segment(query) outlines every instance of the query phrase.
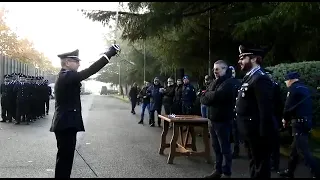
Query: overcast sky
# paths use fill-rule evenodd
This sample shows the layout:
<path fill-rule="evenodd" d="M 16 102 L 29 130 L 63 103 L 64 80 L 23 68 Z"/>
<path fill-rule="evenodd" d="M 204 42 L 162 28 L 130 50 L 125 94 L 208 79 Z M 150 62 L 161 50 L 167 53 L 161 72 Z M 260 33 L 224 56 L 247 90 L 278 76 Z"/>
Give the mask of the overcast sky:
<path fill-rule="evenodd" d="M 0 2 L 0 6 L 4 6 L 9 12 L 7 20 L 7 24 L 21 37 L 25 37 L 32 41 L 36 49 L 43 53 L 52 60 L 54 66 L 59 67 L 59 61 L 57 54 L 69 52 L 79 48 L 80 51 L 79 55 L 82 60 L 80 68 L 82 69 L 89 66 L 89 62 L 97 59 L 100 53 L 101 53 L 106 49 L 106 45 L 104 39 L 105 34 L 110 33 L 107 27 L 103 27 L 100 22 L 94 22 L 86 18 L 82 14 L 78 9 L 86 9 L 117 10 L 118 2 L 8 2 L 10 3 Z"/>

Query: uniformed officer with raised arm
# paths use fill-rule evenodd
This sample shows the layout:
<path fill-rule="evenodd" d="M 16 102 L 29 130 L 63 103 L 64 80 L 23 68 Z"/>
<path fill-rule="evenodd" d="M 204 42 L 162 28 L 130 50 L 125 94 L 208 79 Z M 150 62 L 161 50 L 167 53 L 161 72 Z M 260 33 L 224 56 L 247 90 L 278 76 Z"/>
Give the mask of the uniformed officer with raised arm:
<path fill-rule="evenodd" d="M 117 45 L 112 45 L 102 56 L 99 60 L 93 63 L 90 67 L 79 72 L 76 71 L 80 67 L 79 50 L 75 50 L 75 51 L 58 55 L 61 60 L 61 65 L 62 67 L 55 83 L 55 110 L 50 131 L 55 133 L 57 144 L 58 152 L 57 152 L 55 172 L 55 178 L 70 178 L 73 162 L 76 144 L 77 132 L 81 131 L 85 131 L 82 118 L 81 111 L 80 89 L 82 80 L 86 79 L 97 72 L 107 64 L 109 63 L 110 58 L 116 55 L 120 51 L 120 47 Z"/>

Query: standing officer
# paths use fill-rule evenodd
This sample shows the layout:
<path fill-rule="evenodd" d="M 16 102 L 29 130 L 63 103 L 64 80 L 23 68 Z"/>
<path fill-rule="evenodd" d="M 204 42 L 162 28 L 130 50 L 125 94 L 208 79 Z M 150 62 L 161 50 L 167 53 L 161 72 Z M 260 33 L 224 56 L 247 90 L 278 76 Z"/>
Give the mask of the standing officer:
<path fill-rule="evenodd" d="M 273 118 L 273 111 L 271 107 L 273 106 L 273 100 L 272 95 L 273 85 L 270 79 L 260 68 L 264 52 L 258 49 L 248 49 L 240 45 L 239 50 L 240 53 L 238 62 L 241 67 L 241 70 L 247 72 L 243 79 L 238 95 L 236 103 L 237 122 L 240 134 L 242 134 L 247 142 L 251 153 L 250 162 L 250 174 L 251 178 L 271 178 L 270 165 L 270 159 L 273 136 L 278 129 L 276 129 L 275 121 Z"/>
<path fill-rule="evenodd" d="M 79 50 L 75 50 L 75 51 L 58 55 L 61 60 L 61 65 L 62 67 L 58 75 L 55 85 L 55 91 L 56 99 L 55 110 L 50 131 L 55 133 L 58 151 L 57 154 L 55 172 L 55 178 L 70 178 L 76 144 L 77 132 L 81 131 L 85 131 L 82 118 L 81 111 L 80 88 L 82 80 L 86 79 L 97 72 L 107 64 L 108 64 L 111 57 L 115 56 L 120 49 L 118 45 L 113 45 L 102 56 L 99 60 L 94 63 L 88 68 L 78 72 L 77 71 L 80 65 L 79 63 L 80 59 L 78 58 Z"/>
<path fill-rule="evenodd" d="M 52 90 L 50 86 L 48 86 L 48 81 L 47 78 L 44 82 L 44 87 L 45 87 L 44 91 L 45 91 L 44 95 L 45 103 L 46 111 L 46 115 L 48 115 L 49 109 L 49 105 L 50 97 L 52 93 Z"/>
<path fill-rule="evenodd" d="M 4 82 L 5 83 L 1 84 L 0 90 L 1 96 L 1 114 L 2 120 L 0 122 L 5 122 L 10 119 L 11 119 L 10 108 L 10 92 L 9 81 L 10 83 L 9 75 L 5 75 L 4 78 Z"/>
<path fill-rule="evenodd" d="M 22 121 L 25 121 L 26 119 L 28 104 L 28 91 L 26 81 L 26 76 L 22 74 L 20 74 L 19 77 L 19 82 L 14 86 L 13 91 L 17 94 L 16 99 L 16 120 L 15 125 L 20 124 L 21 120 L 21 116 L 22 117 Z"/>
<path fill-rule="evenodd" d="M 202 93 L 205 92 L 211 82 L 211 79 L 209 75 L 206 75 L 205 77 L 203 86 L 200 88 L 198 93 L 196 94 L 199 96 L 201 96 Z M 208 114 L 208 109 L 206 105 L 202 104 L 201 105 L 201 115 L 203 118 L 207 118 Z"/>
<path fill-rule="evenodd" d="M 308 136 L 312 126 L 312 103 L 311 94 L 308 88 L 301 82 L 299 80 L 300 75 L 296 72 L 289 72 L 285 77 L 285 82 L 287 87 L 289 88 L 285 105 L 283 117 L 284 117 L 283 124 L 285 126 L 287 122 L 291 120 L 293 140 L 292 147 L 288 164 L 288 169 L 278 174 L 283 177 L 294 178 L 294 172 L 298 163 L 299 156 L 298 152 L 301 152 L 307 165 L 309 166 L 312 174 L 316 177 L 320 177 L 318 171 L 317 167 L 316 162 L 312 155 L 308 146 Z"/>

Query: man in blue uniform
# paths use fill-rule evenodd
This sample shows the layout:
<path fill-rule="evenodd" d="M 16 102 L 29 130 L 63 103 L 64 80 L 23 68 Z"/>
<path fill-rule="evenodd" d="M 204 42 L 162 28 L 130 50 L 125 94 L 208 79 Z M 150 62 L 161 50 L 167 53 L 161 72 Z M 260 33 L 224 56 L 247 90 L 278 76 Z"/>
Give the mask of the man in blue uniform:
<path fill-rule="evenodd" d="M 251 155 L 250 160 L 250 174 L 251 178 L 271 178 L 270 163 L 270 159 L 272 148 L 272 140 L 277 130 L 276 125 L 276 121 L 273 117 L 273 106 L 273 84 L 269 77 L 261 70 L 260 66 L 265 52 L 260 49 L 247 48 L 240 45 L 239 50 L 240 53 L 238 62 L 242 71 L 247 72 L 243 79 L 242 84 L 239 90 L 236 102 L 237 123 L 240 134 L 242 135 L 247 143 Z"/>
<path fill-rule="evenodd" d="M 285 83 L 288 88 L 288 92 L 284 110 L 283 118 L 283 122 L 284 127 L 288 121 L 291 121 L 292 129 L 293 140 L 292 147 L 288 164 L 288 168 L 284 171 L 278 174 L 283 177 L 294 178 L 294 172 L 298 163 L 299 151 L 303 156 L 306 163 L 310 168 L 311 172 L 314 177 L 320 177 L 317 167 L 316 162 L 312 155 L 308 146 L 308 136 L 312 126 L 312 103 L 311 94 L 309 90 L 299 79 L 300 75 L 296 72 L 289 72 L 285 77 Z"/>
<path fill-rule="evenodd" d="M 150 108 L 149 121 L 150 127 L 155 127 L 154 114 L 156 110 L 158 115 L 160 115 L 161 114 L 162 102 L 164 88 L 163 87 L 160 83 L 160 81 L 158 77 L 155 77 L 154 79 L 154 83 L 148 88 L 147 93 L 151 100 L 150 101 Z M 158 116 L 158 126 L 161 127 L 161 120 Z"/>
<path fill-rule="evenodd" d="M 55 85 L 55 93 L 56 99 L 55 106 L 55 110 L 50 131 L 55 133 L 58 151 L 57 154 L 55 172 L 55 178 L 70 178 L 76 144 L 77 132 L 81 131 L 85 131 L 81 111 L 80 89 L 82 80 L 86 79 L 100 70 L 107 64 L 108 64 L 110 59 L 117 54 L 120 49 L 119 45 L 114 45 L 109 48 L 107 52 L 103 53 L 100 59 L 93 63 L 90 67 L 79 72 L 77 72 L 80 65 L 79 62 L 79 50 L 75 50 L 75 51 L 58 55 L 61 60 L 61 65 L 62 67 L 58 75 Z"/>

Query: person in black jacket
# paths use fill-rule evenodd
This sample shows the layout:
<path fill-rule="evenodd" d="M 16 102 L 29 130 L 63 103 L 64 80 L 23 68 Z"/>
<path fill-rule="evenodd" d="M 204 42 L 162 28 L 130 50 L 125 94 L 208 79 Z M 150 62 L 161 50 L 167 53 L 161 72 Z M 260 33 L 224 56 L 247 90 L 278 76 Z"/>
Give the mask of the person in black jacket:
<path fill-rule="evenodd" d="M 135 112 L 135 108 L 137 103 L 137 99 L 138 93 L 137 84 L 135 83 L 133 83 L 133 85 L 130 90 L 129 93 L 129 98 L 131 102 L 131 112 L 132 114 L 136 114 Z"/>
<path fill-rule="evenodd" d="M 173 101 L 173 111 L 172 113 L 177 115 L 181 115 L 182 113 L 181 96 L 182 98 L 182 89 L 183 83 L 181 79 L 177 79 L 177 81 L 175 89 L 175 93 Z"/>
<path fill-rule="evenodd" d="M 227 177 L 231 177 L 232 156 L 230 138 L 231 133 L 232 129 L 232 121 L 234 117 L 234 110 L 236 94 L 237 90 L 235 80 L 232 76 L 232 72 L 229 68 L 225 61 L 219 60 L 214 63 L 213 71 L 216 78 L 209 86 L 206 92 L 203 93 L 201 97 L 201 103 L 209 107 L 209 117 L 211 124 L 210 131 L 212 142 L 213 147 L 216 159 L 215 171 L 205 178 L 219 178 L 222 176 Z M 223 161 L 226 163 L 223 165 Z"/>
<path fill-rule="evenodd" d="M 58 55 L 61 60 L 61 65 L 62 67 L 58 75 L 55 85 L 55 93 L 56 99 L 55 106 L 55 110 L 50 131 L 55 133 L 58 151 L 57 154 L 55 172 L 55 178 L 70 178 L 76 144 L 77 132 L 81 131 L 85 131 L 81 111 L 80 88 L 82 80 L 86 79 L 97 72 L 107 64 L 109 63 L 110 58 L 116 55 L 121 48 L 117 45 L 113 45 L 102 56 L 99 60 L 93 63 L 90 67 L 79 72 L 77 72 L 80 59 L 78 58 L 79 50 L 75 50 L 75 51 Z"/>
<path fill-rule="evenodd" d="M 175 94 L 175 87 L 176 87 L 174 83 L 174 80 L 172 78 L 168 78 L 167 83 L 168 83 L 167 87 L 165 87 L 163 94 L 164 95 L 163 98 L 163 104 L 165 112 L 165 114 L 169 115 L 172 114 L 173 101 Z"/>
<path fill-rule="evenodd" d="M 243 79 L 238 95 L 236 103 L 237 122 L 240 134 L 242 134 L 247 144 L 251 154 L 250 161 L 250 174 L 251 178 L 271 178 L 270 163 L 270 158 L 273 146 L 273 142 L 274 136 L 278 131 L 276 123 L 277 123 L 273 115 L 273 84 L 269 77 L 261 70 L 260 65 L 264 55 L 264 51 L 260 49 L 250 49 L 240 46 L 239 49 L 240 57 L 238 62 L 241 68 L 241 70 L 247 72 Z"/>
<path fill-rule="evenodd" d="M 277 124 L 276 124 L 279 131 L 282 126 L 282 116 L 284 105 L 281 94 L 281 89 L 279 85 L 272 77 L 272 71 L 267 69 L 264 69 L 265 72 L 269 77 L 272 81 L 273 85 L 273 100 L 274 106 L 273 104 L 274 110 L 274 117 L 276 120 Z M 272 151 L 271 158 L 271 168 L 273 171 L 277 171 L 279 170 L 280 158 L 280 134 L 278 130 L 273 140 L 274 147 Z"/>
<path fill-rule="evenodd" d="M 150 82 L 145 82 L 145 86 L 140 90 L 142 91 L 140 91 L 138 96 L 143 99 L 142 101 L 141 118 L 139 122 L 137 123 L 139 124 L 143 124 L 144 118 L 144 114 L 146 107 L 148 111 L 149 114 L 150 112 L 150 96 L 147 92 L 147 90 L 150 86 Z"/>

